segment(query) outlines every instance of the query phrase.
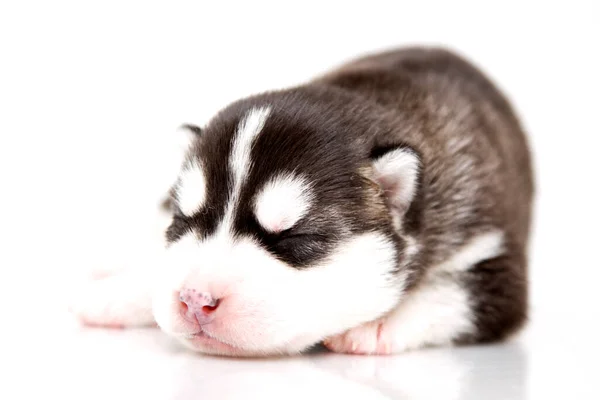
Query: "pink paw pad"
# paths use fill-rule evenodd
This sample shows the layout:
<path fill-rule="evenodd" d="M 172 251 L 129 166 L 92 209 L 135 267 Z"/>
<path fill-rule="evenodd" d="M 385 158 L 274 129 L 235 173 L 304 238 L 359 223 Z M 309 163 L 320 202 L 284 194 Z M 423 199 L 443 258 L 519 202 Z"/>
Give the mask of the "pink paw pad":
<path fill-rule="evenodd" d="M 388 355 L 392 353 L 390 344 L 385 335 L 383 330 L 384 322 L 371 322 L 349 330 L 339 335 L 326 339 L 323 344 L 330 350 L 335 352 L 342 353 L 360 355 Z"/>

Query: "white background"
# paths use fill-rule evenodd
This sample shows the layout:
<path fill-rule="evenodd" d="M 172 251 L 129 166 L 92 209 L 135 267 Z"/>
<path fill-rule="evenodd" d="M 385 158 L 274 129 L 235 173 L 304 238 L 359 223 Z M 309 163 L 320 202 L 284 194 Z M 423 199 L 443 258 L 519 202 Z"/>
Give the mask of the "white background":
<path fill-rule="evenodd" d="M 124 266 L 148 262 L 150 251 L 160 237 L 155 217 L 159 197 L 171 182 L 174 129 L 183 122 L 205 123 L 216 110 L 241 96 L 298 83 L 360 54 L 407 44 L 440 44 L 460 52 L 476 63 L 505 91 L 517 109 L 530 136 L 535 162 L 538 192 L 530 271 L 534 317 L 540 313 L 559 320 L 564 313 L 581 315 L 582 331 L 598 317 L 600 265 L 598 258 L 600 143 L 600 79 L 600 17 L 598 1 L 541 2 L 527 1 L 310 2 L 160 2 L 2 1 L 0 5 L 0 174 L 3 191 L 0 197 L 0 296 L 10 318 L 33 317 L 48 323 L 47 311 L 67 298 L 74 274 L 90 268 Z"/>

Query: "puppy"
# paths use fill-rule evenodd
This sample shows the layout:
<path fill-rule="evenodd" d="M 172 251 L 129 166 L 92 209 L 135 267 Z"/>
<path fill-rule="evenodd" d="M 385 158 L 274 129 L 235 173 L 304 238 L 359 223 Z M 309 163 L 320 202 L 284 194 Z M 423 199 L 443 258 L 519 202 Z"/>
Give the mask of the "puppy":
<path fill-rule="evenodd" d="M 187 126 L 191 140 L 180 173 L 170 192 L 172 221 L 166 232 L 166 249 L 158 267 L 144 272 L 126 272 L 91 283 L 74 301 L 74 313 L 88 324 L 107 326 L 142 326 L 156 322 L 162 330 L 197 352 L 233 356 L 255 356 L 299 353 L 321 342 L 335 352 L 359 354 L 390 354 L 425 347 L 502 341 L 523 327 L 527 314 L 527 251 L 534 187 L 528 142 L 509 102 L 478 69 L 459 56 L 438 48 L 406 48 L 363 57 L 302 85 L 238 100 L 218 113 L 205 127 Z"/>

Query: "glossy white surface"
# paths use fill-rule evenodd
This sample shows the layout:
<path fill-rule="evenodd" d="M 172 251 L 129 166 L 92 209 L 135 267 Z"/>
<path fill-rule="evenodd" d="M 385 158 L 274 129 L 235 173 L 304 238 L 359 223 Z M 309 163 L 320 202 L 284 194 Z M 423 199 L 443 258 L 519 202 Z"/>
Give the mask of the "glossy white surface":
<path fill-rule="evenodd" d="M 600 349 L 597 343 L 600 329 L 586 325 L 586 319 L 578 320 L 577 316 L 539 316 L 521 336 L 503 345 L 447 349 L 432 349 L 386 357 L 347 356 L 329 353 L 319 349 L 305 356 L 263 360 L 215 358 L 190 353 L 171 341 L 156 328 L 127 331 L 82 328 L 65 313 L 55 313 L 51 320 L 42 319 L 38 322 L 47 322 L 41 330 L 30 329 L 2 344 L 3 361 L 10 360 L 3 374 L 5 378 L 0 388 L 0 398 L 125 399 L 305 399 L 309 398 L 380 399 L 544 399 L 549 398 L 600 399 L 597 362 Z"/>

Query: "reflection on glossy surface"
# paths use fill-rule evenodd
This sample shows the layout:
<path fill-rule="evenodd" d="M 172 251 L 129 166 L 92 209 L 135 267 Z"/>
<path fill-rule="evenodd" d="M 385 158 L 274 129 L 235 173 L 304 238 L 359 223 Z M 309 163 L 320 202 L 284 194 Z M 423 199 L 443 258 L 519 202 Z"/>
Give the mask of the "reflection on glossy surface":
<path fill-rule="evenodd" d="M 368 399 L 543 399 L 550 397 L 586 399 L 600 398 L 593 382 L 594 371 L 588 367 L 598 354 L 595 339 L 598 332 L 574 329 L 576 322 L 552 326 L 539 319 L 520 339 L 502 345 L 443 349 L 431 349 L 384 357 L 353 356 L 333 354 L 320 349 L 301 357 L 270 359 L 232 359 L 201 356 L 182 349 L 158 330 L 111 331 L 79 327 L 66 317 L 53 319 L 55 328 L 42 333 L 29 331 L 2 343 L 2 355 L 8 354 L 13 378 L 0 387 L 0 398 L 34 398 L 58 396 L 64 399 L 283 399 L 318 399 L 323 398 Z M 547 321 L 562 321 L 554 316 Z"/>
<path fill-rule="evenodd" d="M 427 399 L 431 398 L 458 399 L 490 399 L 501 398 L 520 399 L 525 398 L 525 360 L 519 344 L 507 344 L 507 345 L 482 348 L 440 349 L 431 349 L 389 357 L 346 357 L 338 355 L 325 355 L 321 357 L 315 357 L 315 361 L 324 368 L 336 371 L 351 381 L 360 382 L 377 388 L 389 398 L 398 399 Z M 500 384 L 504 386 L 499 391 L 495 386 Z M 511 383 L 504 387 L 507 382 Z"/>

